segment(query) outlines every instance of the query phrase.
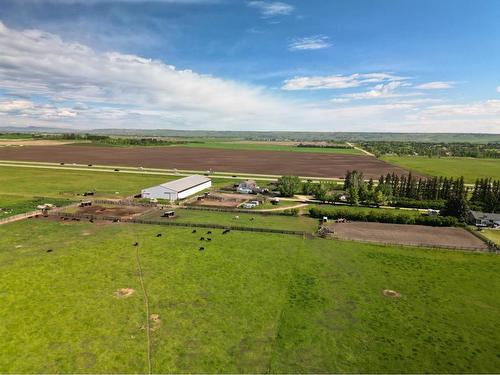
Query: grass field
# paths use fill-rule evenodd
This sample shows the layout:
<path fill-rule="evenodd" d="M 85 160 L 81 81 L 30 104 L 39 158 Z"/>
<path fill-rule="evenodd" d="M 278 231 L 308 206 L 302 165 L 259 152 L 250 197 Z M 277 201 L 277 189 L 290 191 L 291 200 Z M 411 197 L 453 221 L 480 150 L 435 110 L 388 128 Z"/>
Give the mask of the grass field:
<path fill-rule="evenodd" d="M 14 195 L 0 194 L 0 219 L 18 214 L 35 210 L 37 206 L 43 204 L 48 203 L 53 204 L 59 207 L 70 204 L 72 201 L 68 199 L 60 198 L 47 198 L 43 197 L 32 198 L 20 195 Z"/>
<path fill-rule="evenodd" d="M 484 230 L 482 230 L 481 233 L 489 239 L 494 242 L 498 245 L 500 245 L 500 230 L 488 229 Z"/>
<path fill-rule="evenodd" d="M 486 178 L 491 177 L 495 179 L 500 179 L 500 159 L 464 158 L 455 157 L 445 158 L 437 158 L 406 156 L 402 157 L 396 156 L 384 156 L 381 159 L 392 164 L 423 174 L 431 176 L 457 177 L 464 176 L 465 183 L 474 183 L 477 178 Z"/>
<path fill-rule="evenodd" d="M 390 247 L 280 235 L 234 232 L 224 235 L 214 232 L 212 242 L 199 252 L 199 238 L 188 229 L 142 225 L 73 223 L 34 219 L 0 226 L 0 373 L 111 373 L 147 372 L 146 314 L 137 269 L 135 250 L 139 251 L 151 313 L 160 317 L 150 323 L 152 372 L 197 373 L 222 372 L 242 373 L 287 372 L 456 372 L 460 373 L 499 372 L 500 328 L 497 321 L 500 311 L 500 257 L 493 255 Z M 118 299 L 112 294 L 120 288 L 135 289 L 131 297 Z M 381 293 L 385 288 L 401 292 L 401 298 L 388 298 Z"/>
<path fill-rule="evenodd" d="M 175 219 L 164 219 L 184 223 L 209 224 L 215 224 L 229 226 L 234 226 L 260 228 L 266 228 L 298 231 L 315 232 L 318 227 L 318 220 L 307 217 L 299 217 L 276 215 L 270 215 L 243 213 L 222 212 L 201 210 L 181 209 L 177 209 Z M 158 219 L 160 215 L 157 210 L 152 214 L 146 214 L 140 217 L 147 219 Z M 234 218 L 238 215 L 238 219 Z"/>
<path fill-rule="evenodd" d="M 257 151 L 261 150 L 268 151 L 285 151 L 292 152 L 325 153 L 345 154 L 354 155 L 362 155 L 363 153 L 353 148 L 331 148 L 309 147 L 298 147 L 291 145 L 274 144 L 270 141 L 268 144 L 260 142 L 261 143 L 223 142 L 212 141 L 212 142 L 189 143 L 173 147 L 184 147 L 207 148 L 241 150 L 253 150 Z"/>

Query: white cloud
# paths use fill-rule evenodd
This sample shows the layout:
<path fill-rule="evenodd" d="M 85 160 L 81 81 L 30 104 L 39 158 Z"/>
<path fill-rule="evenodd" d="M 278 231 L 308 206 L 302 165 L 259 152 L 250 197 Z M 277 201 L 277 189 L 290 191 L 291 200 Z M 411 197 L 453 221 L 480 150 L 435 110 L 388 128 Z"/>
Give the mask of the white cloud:
<path fill-rule="evenodd" d="M 415 87 L 418 89 L 425 90 L 429 90 L 448 89 L 454 87 L 455 83 L 456 82 L 433 81 L 435 82 L 430 82 L 422 84 L 421 84 Z"/>
<path fill-rule="evenodd" d="M 292 51 L 313 50 L 324 49 L 329 47 L 332 45 L 329 40 L 329 37 L 322 35 L 318 35 L 316 36 L 307 37 L 301 38 L 297 38 L 292 40 L 289 45 L 289 50 Z"/>
<path fill-rule="evenodd" d="M 393 101 L 373 104 L 354 100 L 355 105 L 345 100 L 310 102 L 285 99 L 287 93 L 271 94 L 272 90 L 176 68 L 161 61 L 113 52 L 98 52 L 82 44 L 66 42 L 56 35 L 37 30 L 17 31 L 6 27 L 0 21 L 0 104 L 1 126 L 44 126 L 85 129 L 94 128 L 161 128 L 229 130 L 286 130 L 337 131 L 426 131 L 427 124 L 433 124 L 427 131 L 445 131 L 452 126 L 452 131 L 498 131 L 500 124 L 500 101 L 456 105 L 450 104 L 439 106 L 434 103 Z M 377 90 L 387 97 L 395 90 L 407 84 L 408 79 L 388 73 L 369 73 L 342 76 L 296 77 L 284 83 L 285 90 L 367 87 Z"/>
<path fill-rule="evenodd" d="M 366 74 L 339 75 L 323 76 L 298 76 L 284 81 L 282 89 L 287 90 L 309 90 L 332 89 L 340 89 L 353 88 L 372 83 L 393 82 L 401 81 L 408 79 L 405 77 L 401 77 L 386 73 L 370 73 Z"/>
<path fill-rule="evenodd" d="M 406 93 L 396 92 L 396 89 L 407 86 L 411 85 L 402 81 L 390 81 L 392 82 L 378 84 L 371 89 L 365 92 L 346 94 L 342 96 L 346 98 L 357 99 L 384 99 L 393 98 L 410 97 L 422 95 L 421 93 L 409 92 Z"/>
<path fill-rule="evenodd" d="M 498 86 L 496 90 L 499 94 L 500 92 L 500 86 Z"/>
<path fill-rule="evenodd" d="M 293 12 L 295 8 L 291 5 L 283 2 L 261 1 L 248 1 L 247 4 L 249 6 L 258 9 L 261 13 L 263 17 L 270 17 L 282 15 L 289 15 Z"/>

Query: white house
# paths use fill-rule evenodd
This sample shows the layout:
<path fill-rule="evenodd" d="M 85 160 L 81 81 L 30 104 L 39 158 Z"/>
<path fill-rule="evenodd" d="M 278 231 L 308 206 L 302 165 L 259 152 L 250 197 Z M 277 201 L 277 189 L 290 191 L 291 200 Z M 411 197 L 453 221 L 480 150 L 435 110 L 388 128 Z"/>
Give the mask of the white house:
<path fill-rule="evenodd" d="M 259 188 L 254 180 L 247 180 L 240 183 L 237 188 L 237 192 L 246 194 L 250 194 L 257 191 Z"/>
<path fill-rule="evenodd" d="M 143 198 L 154 199 L 162 199 L 174 201 L 174 200 L 183 199 L 203 190 L 210 188 L 212 184 L 210 178 L 198 175 L 195 175 L 169 182 L 142 190 L 141 195 Z"/>

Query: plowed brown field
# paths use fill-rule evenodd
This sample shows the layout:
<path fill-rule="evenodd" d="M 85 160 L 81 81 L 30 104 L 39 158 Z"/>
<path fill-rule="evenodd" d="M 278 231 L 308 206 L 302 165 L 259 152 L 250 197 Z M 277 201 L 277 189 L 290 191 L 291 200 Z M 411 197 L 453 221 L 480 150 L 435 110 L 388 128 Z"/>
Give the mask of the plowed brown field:
<path fill-rule="evenodd" d="M 382 174 L 393 172 L 406 175 L 407 171 L 370 156 L 317 153 L 303 153 L 271 151 L 232 150 L 176 147 L 124 148 L 110 147 L 76 146 L 28 146 L 20 148 L 0 148 L 0 160 L 32 161 L 41 162 L 92 164 L 161 168 L 173 168 L 189 170 L 207 170 L 211 169 L 215 172 L 231 172 L 280 175 L 292 175 L 318 177 L 344 177 L 346 171 L 356 169 L 362 171 L 366 177 L 378 178 Z"/>

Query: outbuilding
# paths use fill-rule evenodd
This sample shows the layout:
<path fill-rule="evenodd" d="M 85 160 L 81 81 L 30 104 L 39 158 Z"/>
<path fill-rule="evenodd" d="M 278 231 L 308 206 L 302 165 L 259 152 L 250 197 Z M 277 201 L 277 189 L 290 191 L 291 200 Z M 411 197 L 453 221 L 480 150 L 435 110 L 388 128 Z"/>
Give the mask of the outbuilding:
<path fill-rule="evenodd" d="M 173 201 L 186 198 L 203 190 L 210 188 L 212 184 L 210 178 L 198 175 L 195 175 L 169 182 L 142 190 L 141 194 L 142 198 L 153 199 L 163 199 Z"/>

